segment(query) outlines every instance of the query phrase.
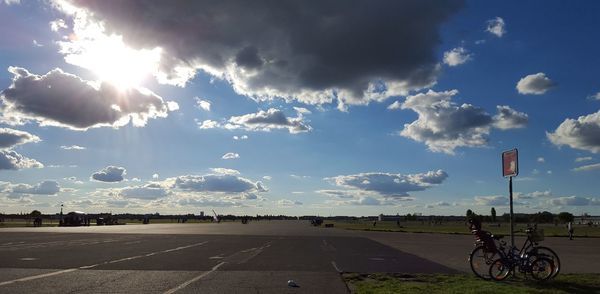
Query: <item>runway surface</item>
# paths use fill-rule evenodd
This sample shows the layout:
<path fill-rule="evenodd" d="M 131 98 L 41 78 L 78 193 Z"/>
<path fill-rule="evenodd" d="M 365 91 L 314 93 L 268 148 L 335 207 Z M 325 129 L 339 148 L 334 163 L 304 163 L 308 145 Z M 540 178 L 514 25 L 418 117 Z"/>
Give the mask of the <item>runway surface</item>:
<path fill-rule="evenodd" d="M 359 232 L 311 227 L 306 221 L 260 221 L 244 225 L 237 223 L 205 224 L 163 224 L 65 228 L 22 228 L 0 229 L 0 293 L 183 293 L 196 293 L 200 291 L 212 293 L 348 293 L 339 273 L 345 272 L 453 273 L 468 270 L 466 255 L 472 247 L 472 237 L 455 235 L 409 234 Z M 555 248 L 563 260 L 565 271 L 583 272 L 573 260 L 584 253 L 587 265 L 580 268 L 589 269 L 589 259 L 600 260 L 596 252 L 598 240 L 575 242 L 564 246 L 581 246 L 574 253 L 571 249 L 565 258 L 561 254 L 563 244 Z M 293 279 L 300 287 L 289 287 L 287 281 Z"/>

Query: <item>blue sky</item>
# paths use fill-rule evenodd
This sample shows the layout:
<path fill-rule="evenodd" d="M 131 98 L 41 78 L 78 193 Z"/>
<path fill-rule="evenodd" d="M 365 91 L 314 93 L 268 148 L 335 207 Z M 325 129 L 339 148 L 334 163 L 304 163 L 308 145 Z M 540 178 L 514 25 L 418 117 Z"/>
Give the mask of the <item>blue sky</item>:
<path fill-rule="evenodd" d="M 0 3 L 0 86 L 2 107 L 0 121 L 0 213 L 40 210 L 52 214 L 63 204 L 68 210 L 128 212 L 193 213 L 214 209 L 221 213 L 250 214 L 278 214 L 363 215 L 409 213 L 460 215 L 468 209 L 487 214 L 492 206 L 500 213 L 507 212 L 507 179 L 501 178 L 501 151 L 519 148 L 520 174 L 515 179 L 515 212 L 543 211 L 599 214 L 600 136 L 600 72 L 597 3 L 592 1 L 569 3 L 558 1 L 515 3 L 466 1 L 427 1 L 347 3 L 340 1 L 271 3 L 259 1 L 249 8 L 241 1 L 178 3 L 165 2 L 119 3 L 100 1 L 4 1 Z"/>

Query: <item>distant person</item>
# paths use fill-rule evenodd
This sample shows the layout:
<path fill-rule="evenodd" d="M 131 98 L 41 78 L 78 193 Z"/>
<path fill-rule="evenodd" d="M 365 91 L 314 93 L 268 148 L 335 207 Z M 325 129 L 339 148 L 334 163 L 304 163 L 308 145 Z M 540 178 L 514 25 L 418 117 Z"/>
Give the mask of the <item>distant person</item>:
<path fill-rule="evenodd" d="M 373 227 L 376 227 L 377 223 L 377 221 L 374 221 L 373 223 Z"/>
<path fill-rule="evenodd" d="M 569 237 L 569 240 L 573 240 L 573 235 L 574 231 L 573 227 L 572 222 L 568 222 L 567 224 L 567 228 Z"/>

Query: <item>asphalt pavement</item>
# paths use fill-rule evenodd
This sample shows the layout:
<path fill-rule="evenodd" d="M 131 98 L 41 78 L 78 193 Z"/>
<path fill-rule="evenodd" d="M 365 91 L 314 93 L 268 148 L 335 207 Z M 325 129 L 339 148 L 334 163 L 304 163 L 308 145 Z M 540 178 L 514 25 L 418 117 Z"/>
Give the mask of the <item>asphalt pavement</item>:
<path fill-rule="evenodd" d="M 20 228 L 0 230 L 0 293 L 115 293 L 196 293 L 200 291 L 214 293 L 348 293 L 347 287 L 340 276 L 340 272 L 416 272 L 429 273 L 440 272 L 451 273 L 455 270 L 409 253 L 403 252 L 352 232 L 311 227 L 308 222 L 290 221 L 263 221 L 245 225 L 232 223 L 212 224 L 169 224 L 67 228 Z M 299 287 L 289 287 L 288 280 L 293 280 Z"/>
<path fill-rule="evenodd" d="M 77 227 L 0 228 L 0 293 L 196 293 L 200 292 L 221 293 L 347 293 L 348 289 L 340 276 L 341 272 L 455 273 L 468 271 L 467 254 L 472 248 L 472 236 L 465 235 L 416 234 L 351 231 L 326 228 L 316 228 L 303 221 L 259 221 L 245 225 L 238 223 L 200 224 L 165 224 Z M 548 242 L 561 256 L 564 272 L 597 272 L 594 262 L 598 264 L 600 239 L 576 240 L 572 242 L 556 239 Z M 298 287 L 288 287 L 288 280 L 294 280 Z"/>

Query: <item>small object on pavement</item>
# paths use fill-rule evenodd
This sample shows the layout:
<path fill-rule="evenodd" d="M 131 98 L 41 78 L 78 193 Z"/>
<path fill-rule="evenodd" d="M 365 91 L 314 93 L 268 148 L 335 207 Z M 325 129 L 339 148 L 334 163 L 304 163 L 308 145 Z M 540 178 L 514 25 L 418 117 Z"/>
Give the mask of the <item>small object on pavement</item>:
<path fill-rule="evenodd" d="M 288 280 L 288 286 L 291 287 L 299 287 L 294 280 Z"/>

